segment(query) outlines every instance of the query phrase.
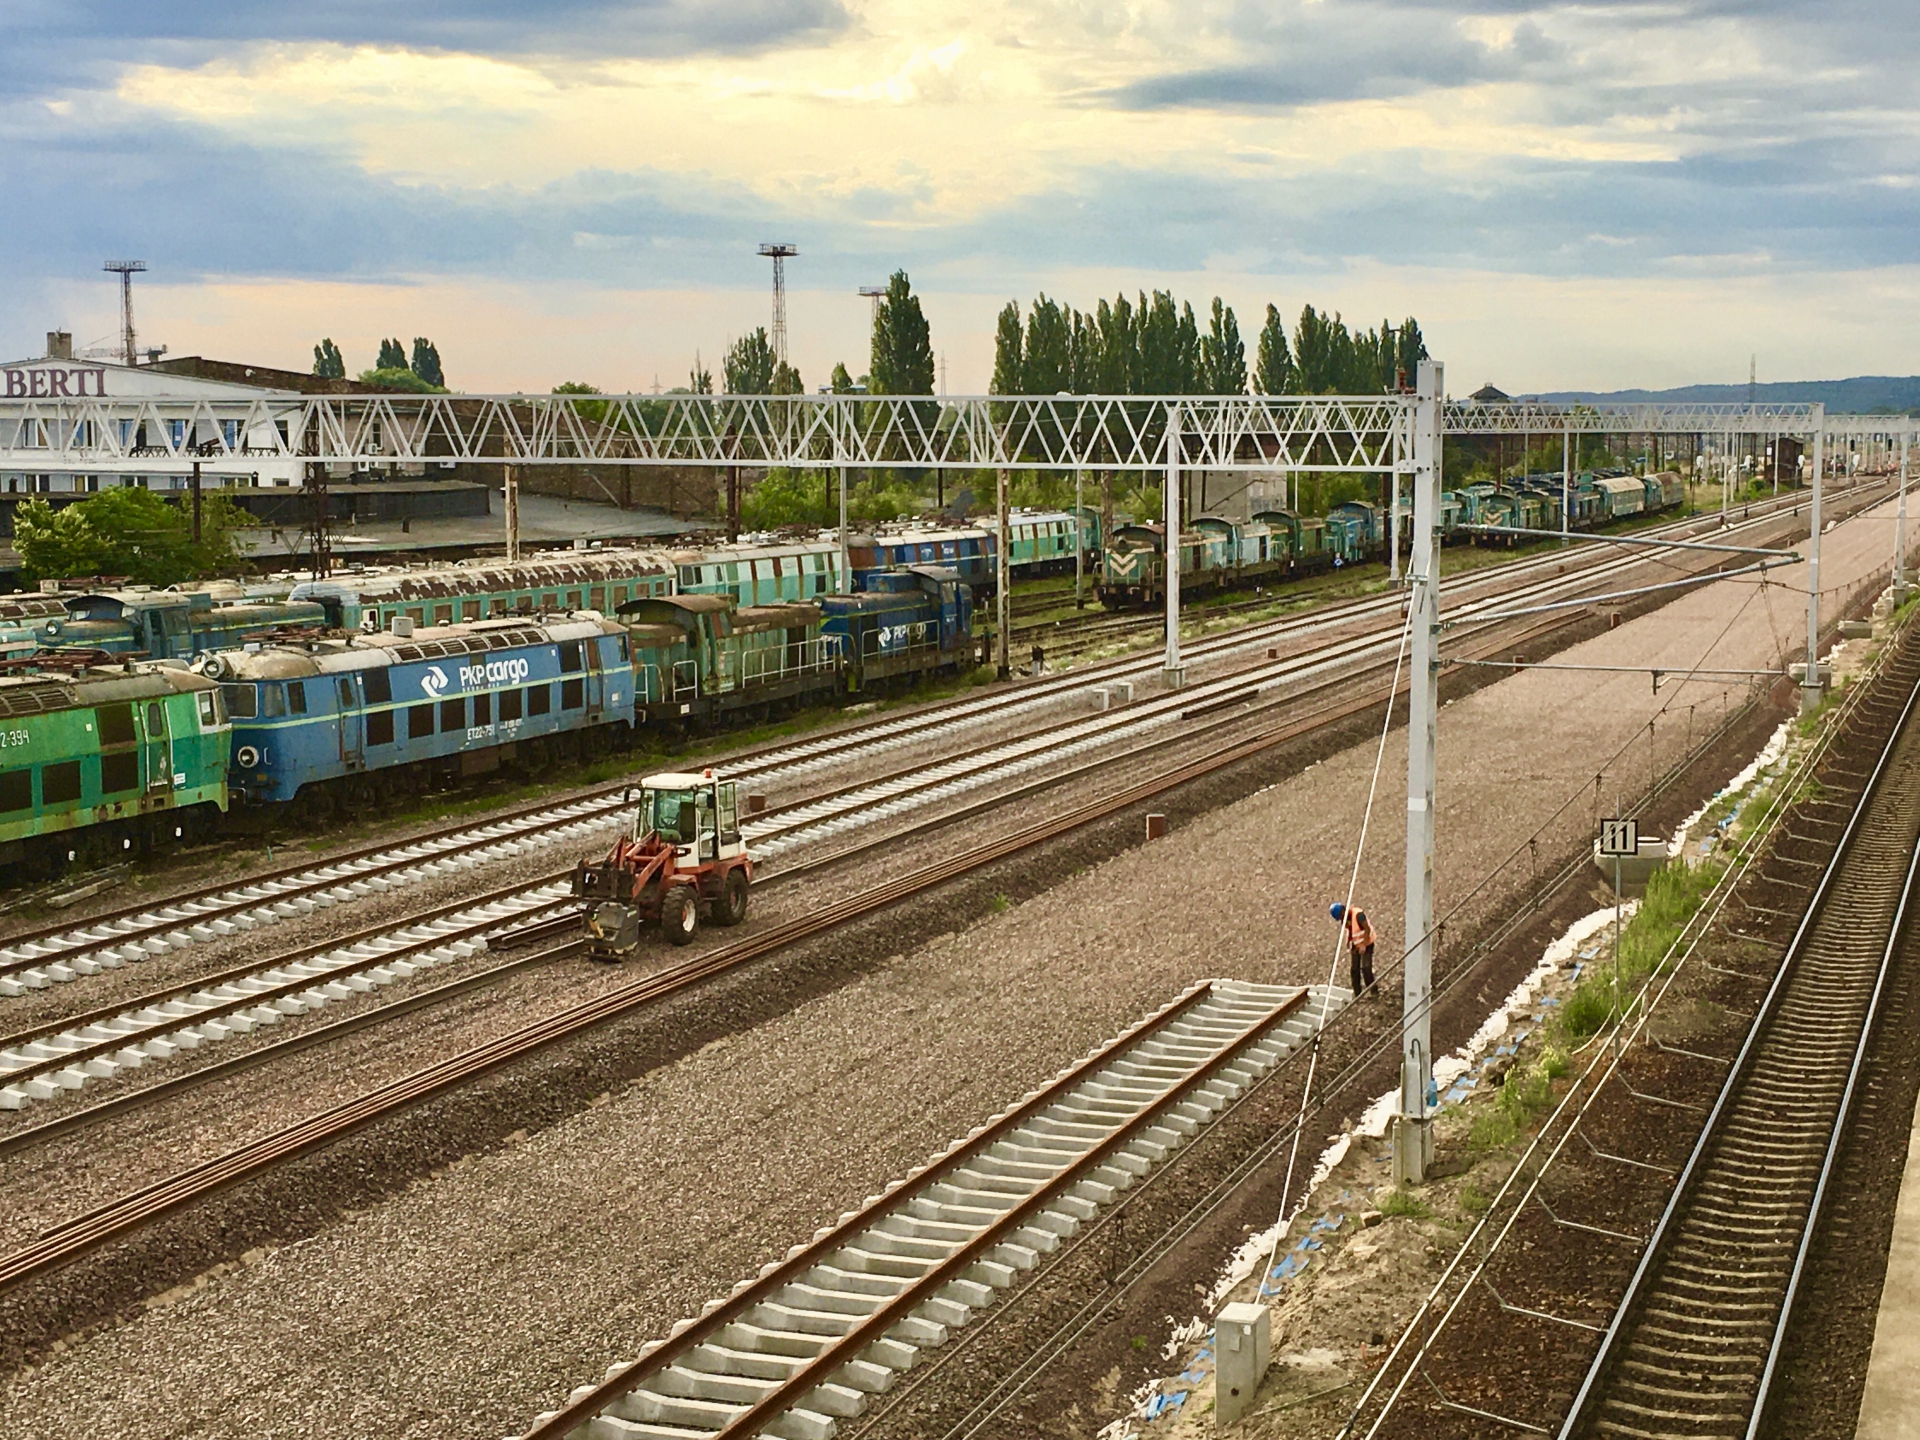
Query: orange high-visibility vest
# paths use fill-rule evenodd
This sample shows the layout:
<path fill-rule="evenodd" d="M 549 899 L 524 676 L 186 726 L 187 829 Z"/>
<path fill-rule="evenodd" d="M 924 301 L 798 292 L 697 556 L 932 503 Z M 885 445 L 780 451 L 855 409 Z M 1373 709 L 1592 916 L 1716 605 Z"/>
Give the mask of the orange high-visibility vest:
<path fill-rule="evenodd" d="M 1348 909 L 1346 917 L 1347 940 L 1350 946 L 1356 950 L 1362 950 L 1375 945 L 1374 933 L 1363 912 L 1353 909 Z"/>

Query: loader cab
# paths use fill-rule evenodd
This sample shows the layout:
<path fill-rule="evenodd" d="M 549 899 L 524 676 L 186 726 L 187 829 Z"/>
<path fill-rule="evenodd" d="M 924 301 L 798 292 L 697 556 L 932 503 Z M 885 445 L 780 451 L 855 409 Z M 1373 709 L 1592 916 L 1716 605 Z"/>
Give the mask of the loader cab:
<path fill-rule="evenodd" d="M 651 832 L 675 846 L 679 863 L 684 867 L 743 856 L 747 850 L 740 830 L 736 782 L 717 779 L 710 773 L 670 773 L 646 777 L 642 782 L 632 833 L 636 841 Z"/>

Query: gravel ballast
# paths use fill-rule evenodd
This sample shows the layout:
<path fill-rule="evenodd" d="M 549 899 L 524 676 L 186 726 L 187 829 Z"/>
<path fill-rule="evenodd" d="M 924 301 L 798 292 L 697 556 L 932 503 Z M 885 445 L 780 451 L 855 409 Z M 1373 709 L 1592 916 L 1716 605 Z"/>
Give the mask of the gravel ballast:
<path fill-rule="evenodd" d="M 381 1204 L 96 1334 L 9 1381 L 0 1421 L 22 1435 L 498 1435 L 523 1429 L 531 1415 L 665 1328 L 1193 980 L 1207 975 L 1302 983 L 1326 978 L 1335 938 L 1324 907 L 1343 893 L 1376 752 L 1367 743 L 1127 852 L 1003 913 L 983 904 L 974 923 L 943 943 L 916 948 L 781 1016 L 647 1075 L 602 1103 L 507 1147 L 468 1159 Z M 1444 908 L 1569 796 L 1584 797 L 1540 843 L 1540 864 L 1588 834 L 1593 776 L 1629 792 L 1687 748 L 1687 704 L 1712 714 L 1731 685 L 1702 683 L 1652 696 L 1647 675 L 1533 670 L 1460 700 L 1442 712 L 1439 887 Z M 1805 623 L 1792 567 L 1765 597 L 1741 581 L 1712 586 L 1557 657 L 1562 663 L 1765 666 Z M 1405 744 L 1388 743 L 1359 894 L 1381 930 L 1383 955 L 1398 943 Z M 1826 535 L 1823 572 L 1836 591 L 1885 564 L 1886 525 L 1869 517 Z M 1488 914 L 1525 890 L 1525 856 L 1474 904 Z"/>

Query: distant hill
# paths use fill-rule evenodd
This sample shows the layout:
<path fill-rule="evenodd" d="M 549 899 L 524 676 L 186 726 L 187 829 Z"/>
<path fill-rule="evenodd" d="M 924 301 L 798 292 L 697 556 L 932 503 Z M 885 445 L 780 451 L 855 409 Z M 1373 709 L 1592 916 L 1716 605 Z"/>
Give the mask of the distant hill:
<path fill-rule="evenodd" d="M 1903 412 L 1920 409 L 1920 376 L 1899 377 L 1863 376 L 1840 380 L 1761 383 L 1754 387 L 1755 397 L 1761 403 L 1824 403 L 1830 413 Z M 1750 387 L 1743 383 L 1731 384 L 1700 384 L 1659 391 L 1638 389 L 1609 392 L 1558 392 L 1541 394 L 1537 398 L 1546 402 L 1692 403 L 1746 403 Z"/>

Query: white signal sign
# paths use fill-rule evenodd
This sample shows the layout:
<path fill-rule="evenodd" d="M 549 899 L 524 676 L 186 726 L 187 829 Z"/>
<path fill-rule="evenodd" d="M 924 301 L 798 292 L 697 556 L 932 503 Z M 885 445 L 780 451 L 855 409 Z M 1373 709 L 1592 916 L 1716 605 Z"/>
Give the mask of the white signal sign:
<path fill-rule="evenodd" d="M 1601 822 L 1599 849 L 1603 857 L 1637 857 L 1639 845 L 1637 821 L 1630 819 L 1606 819 Z"/>

